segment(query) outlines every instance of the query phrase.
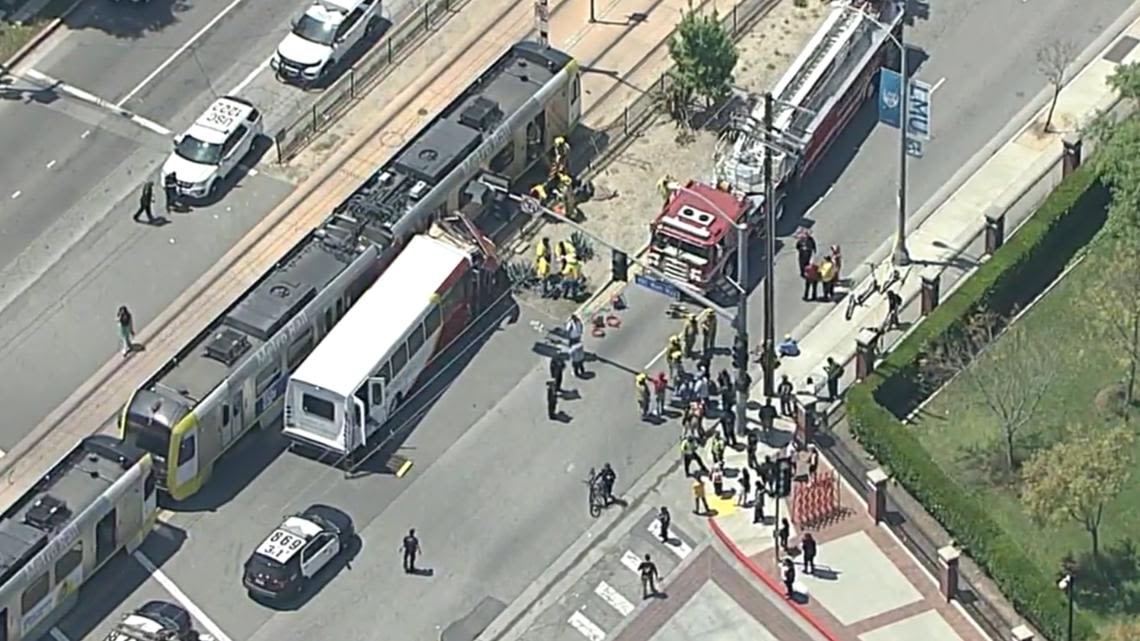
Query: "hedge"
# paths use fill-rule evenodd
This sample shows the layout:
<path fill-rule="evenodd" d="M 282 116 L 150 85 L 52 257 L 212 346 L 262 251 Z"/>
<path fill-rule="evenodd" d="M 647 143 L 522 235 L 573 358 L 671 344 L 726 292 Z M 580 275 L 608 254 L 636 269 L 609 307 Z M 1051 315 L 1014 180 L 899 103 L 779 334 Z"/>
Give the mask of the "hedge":
<path fill-rule="evenodd" d="M 911 406 L 923 390 L 918 366 L 928 346 L 960 330 L 968 317 L 980 308 L 1004 313 L 1028 302 L 1061 272 L 1075 253 L 1083 247 L 1103 224 L 1108 194 L 1090 163 L 1070 175 L 1051 194 L 1020 230 L 893 350 L 867 379 L 851 388 L 846 397 L 847 415 L 853 434 L 875 459 L 887 466 L 895 480 L 915 496 L 969 554 L 993 578 L 1018 612 L 1051 639 L 1064 639 L 1067 628 L 1068 606 L 1056 585 L 1056 577 L 1036 566 L 1018 545 L 1012 533 L 1004 531 L 986 511 L 985 503 L 943 471 L 899 418 L 904 413 L 887 409 Z M 1093 627 L 1087 616 L 1078 611 L 1073 635 L 1080 639 L 1091 638 Z"/>

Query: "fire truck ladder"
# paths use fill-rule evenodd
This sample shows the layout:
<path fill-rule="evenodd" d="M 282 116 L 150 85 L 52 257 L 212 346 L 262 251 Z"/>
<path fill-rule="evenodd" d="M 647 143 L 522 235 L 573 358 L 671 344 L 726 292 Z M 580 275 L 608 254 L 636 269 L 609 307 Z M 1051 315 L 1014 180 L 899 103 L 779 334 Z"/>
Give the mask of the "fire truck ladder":
<path fill-rule="evenodd" d="M 803 90 L 808 82 L 817 80 L 815 72 L 825 60 L 832 58 L 832 54 L 847 40 L 852 29 L 858 25 L 862 17 L 861 10 L 849 4 L 840 9 L 842 13 L 835 20 L 821 40 L 813 49 L 810 55 L 796 71 L 792 79 L 780 94 L 776 96 L 779 101 L 799 105 L 805 97 Z M 780 111 L 786 111 L 785 107 Z"/>

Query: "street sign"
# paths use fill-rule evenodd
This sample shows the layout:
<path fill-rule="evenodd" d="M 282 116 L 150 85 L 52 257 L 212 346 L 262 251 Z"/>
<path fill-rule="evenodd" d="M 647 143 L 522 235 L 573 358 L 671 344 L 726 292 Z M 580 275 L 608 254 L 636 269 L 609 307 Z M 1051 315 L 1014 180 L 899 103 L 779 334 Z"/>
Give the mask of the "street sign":
<path fill-rule="evenodd" d="M 907 154 L 915 158 L 922 158 L 924 154 L 924 146 L 923 141 L 912 138 L 908 136 L 907 141 Z"/>
<path fill-rule="evenodd" d="M 911 78 L 908 82 L 909 103 L 907 107 L 907 133 L 909 137 L 923 141 L 930 141 L 931 123 L 931 107 L 932 87 L 927 83 Z M 878 107 L 880 122 L 896 129 L 900 127 L 902 116 L 901 89 L 902 79 L 899 73 L 884 67 L 880 71 L 880 81 Z"/>
<path fill-rule="evenodd" d="M 681 299 L 681 291 L 677 286 L 663 279 L 653 276 L 645 274 L 636 274 L 634 280 L 635 283 L 645 288 L 675 299 Z"/>

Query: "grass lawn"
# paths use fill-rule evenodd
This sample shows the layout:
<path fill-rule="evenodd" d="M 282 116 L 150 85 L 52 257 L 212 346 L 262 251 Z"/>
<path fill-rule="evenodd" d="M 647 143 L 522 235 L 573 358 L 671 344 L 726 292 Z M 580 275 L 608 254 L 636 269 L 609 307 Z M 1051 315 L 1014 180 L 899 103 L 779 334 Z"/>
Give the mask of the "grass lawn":
<path fill-rule="evenodd" d="M 1094 401 L 1098 391 L 1120 381 L 1124 370 L 1111 345 L 1099 340 L 1095 329 L 1087 324 L 1083 293 L 1100 281 L 1097 267 L 1106 244 L 1098 239 L 1091 247 L 1090 256 L 1019 320 L 1027 338 L 1044 347 L 1058 371 L 1032 431 L 1044 442 L 1053 442 L 1068 425 L 1097 430 L 1107 423 Z M 1049 572 L 1058 571 L 1066 553 L 1080 558 L 1091 550 L 1090 536 L 1076 523 L 1062 527 L 1039 526 L 1021 509 L 1016 486 L 999 487 L 990 481 L 970 451 L 979 448 L 1001 455 L 999 424 L 991 410 L 979 399 L 971 382 L 959 377 L 946 386 L 920 413 L 912 427 L 937 464 L 966 486 L 986 495 L 984 501 L 999 524 L 1015 535 L 1031 559 Z M 1086 580 L 1080 603 L 1099 619 L 1118 613 L 1140 614 L 1140 572 L 1135 555 L 1120 553 L 1121 546 L 1131 540 L 1140 540 L 1140 470 L 1135 470 L 1121 495 L 1106 508 L 1101 529 L 1102 557 L 1111 560 L 1112 575 L 1096 582 Z M 1016 357 L 1009 357 L 1010 345 L 999 340 L 973 366 L 1005 369 L 1011 375 L 1018 375 Z M 1140 467 L 1140 451 L 1135 452 L 1134 461 Z M 1134 448 L 1140 450 L 1140 438 Z"/>

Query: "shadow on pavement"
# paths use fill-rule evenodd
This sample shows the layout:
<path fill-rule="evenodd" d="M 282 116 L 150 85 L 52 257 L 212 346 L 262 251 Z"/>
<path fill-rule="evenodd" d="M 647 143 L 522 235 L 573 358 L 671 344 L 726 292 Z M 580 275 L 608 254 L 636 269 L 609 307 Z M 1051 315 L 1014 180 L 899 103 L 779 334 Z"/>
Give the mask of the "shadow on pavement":
<path fill-rule="evenodd" d="M 98 0 L 87 3 L 63 20 L 70 30 L 97 30 L 119 39 L 140 39 L 151 33 L 160 31 L 180 21 L 179 15 L 191 9 L 193 5 L 187 0 L 148 0 L 137 2 L 129 0 Z M 68 0 L 59 0 L 50 3 L 40 17 L 44 22 L 59 17 L 73 4 Z"/>

